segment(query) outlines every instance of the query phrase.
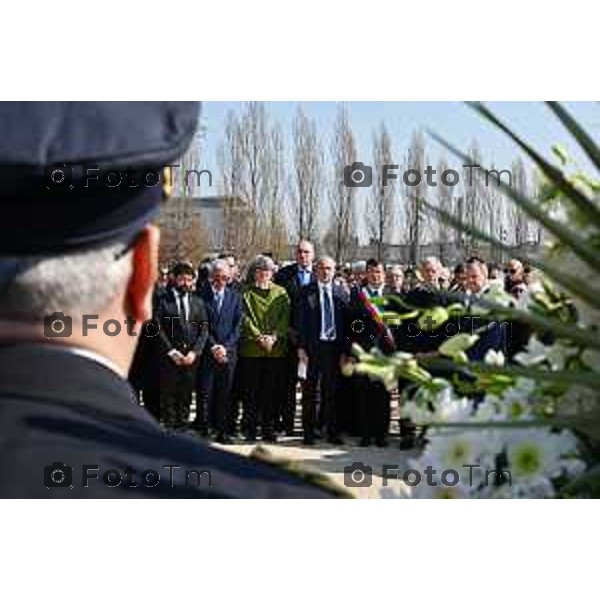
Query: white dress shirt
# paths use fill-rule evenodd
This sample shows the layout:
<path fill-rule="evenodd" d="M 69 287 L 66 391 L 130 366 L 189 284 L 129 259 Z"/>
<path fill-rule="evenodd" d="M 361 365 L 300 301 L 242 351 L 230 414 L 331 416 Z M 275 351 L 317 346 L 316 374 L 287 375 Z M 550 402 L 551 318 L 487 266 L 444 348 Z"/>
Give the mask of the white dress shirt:
<path fill-rule="evenodd" d="M 321 330 L 320 339 L 323 341 L 334 341 L 336 338 L 336 332 L 335 313 L 332 289 L 332 283 L 324 284 L 320 282 L 318 284 L 321 315 Z M 332 327 L 330 331 L 325 331 L 325 312 L 324 295 L 328 294 L 330 302 Z"/>

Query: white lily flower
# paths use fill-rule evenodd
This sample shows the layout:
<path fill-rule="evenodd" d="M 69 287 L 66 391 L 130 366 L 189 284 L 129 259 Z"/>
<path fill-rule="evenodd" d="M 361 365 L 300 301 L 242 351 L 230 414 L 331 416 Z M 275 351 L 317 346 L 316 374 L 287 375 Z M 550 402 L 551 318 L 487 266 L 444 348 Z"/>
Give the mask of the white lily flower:
<path fill-rule="evenodd" d="M 504 366 L 505 362 L 505 358 L 503 352 L 491 349 L 487 351 L 487 352 L 484 358 L 484 362 L 489 365 L 500 366 Z"/>
<path fill-rule="evenodd" d="M 542 363 L 547 359 L 549 351 L 549 347 L 544 344 L 534 335 L 530 339 L 526 347 L 525 351 L 517 353 L 514 358 L 517 362 L 526 367 L 535 366 Z"/>

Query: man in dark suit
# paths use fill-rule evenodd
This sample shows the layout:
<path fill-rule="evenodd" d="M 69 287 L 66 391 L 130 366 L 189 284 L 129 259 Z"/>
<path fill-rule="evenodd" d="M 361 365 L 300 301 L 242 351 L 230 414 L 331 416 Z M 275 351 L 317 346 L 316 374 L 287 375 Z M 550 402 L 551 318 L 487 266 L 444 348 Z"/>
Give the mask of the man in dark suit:
<path fill-rule="evenodd" d="M 298 356 L 297 352 L 299 339 L 298 326 L 298 314 L 301 291 L 306 286 L 316 282 L 316 276 L 313 271 L 314 249 L 313 244 L 306 240 L 301 240 L 298 244 L 296 250 L 296 262 L 280 269 L 274 277 L 274 283 L 283 287 L 286 291 L 290 299 L 291 310 L 290 317 L 289 339 L 287 360 L 286 391 L 280 407 L 280 418 L 282 427 L 288 435 L 294 435 L 294 419 L 296 408 L 296 388 L 298 381 Z"/>
<path fill-rule="evenodd" d="M 197 102 L 3 102 L 0 109 L 0 199 L 4 211 L 0 224 L 0 483 L 0 497 L 195 497 L 315 497 L 328 498 L 334 494 L 257 458 L 252 460 L 205 446 L 190 436 L 168 433 L 136 402 L 127 378 L 140 335 L 157 336 L 156 323 L 151 321 L 152 297 L 158 271 L 159 230 L 152 224 L 171 188 L 163 174 L 162 185 L 144 187 L 145 173 L 152 169 L 152 180 L 186 151 L 196 131 L 199 109 Z M 107 186 L 116 174 L 138 185 Z M 97 161 L 102 174 L 96 179 L 98 169 L 86 170 Z M 25 229 L 14 224 L 28 222 Z M 74 169 L 63 167 L 68 160 Z"/>
<path fill-rule="evenodd" d="M 367 263 L 367 285 L 361 288 L 356 285 L 351 291 L 346 332 L 350 343 L 356 343 L 369 352 L 374 346 L 387 355 L 395 351 L 395 343 L 391 330 L 377 314 L 377 302 L 386 294 L 385 281 L 385 272 L 383 262 L 371 258 Z M 361 446 L 369 446 L 373 440 L 378 447 L 386 446 L 390 419 L 390 394 L 382 383 L 362 375 L 355 375 L 353 379 L 355 383 L 357 407 L 356 416 Z"/>
<path fill-rule="evenodd" d="M 167 427 L 178 429 L 186 427 L 188 423 L 192 394 L 195 384 L 197 371 L 209 332 L 208 316 L 202 299 L 192 293 L 195 274 L 193 267 L 186 263 L 180 263 L 174 267 L 175 285 L 163 297 L 158 305 L 155 318 L 160 330 L 158 337 L 160 352 L 160 369 L 161 415 Z"/>
<path fill-rule="evenodd" d="M 322 423 L 326 431 L 327 441 L 334 444 L 343 444 L 340 432 L 340 402 L 338 386 L 340 371 L 340 359 L 343 352 L 348 350 L 344 327 L 345 327 L 347 298 L 341 286 L 332 283 L 335 272 L 335 261 L 329 257 L 323 257 L 317 263 L 317 282 L 308 285 L 302 290 L 298 312 L 298 324 L 299 340 L 298 355 L 300 363 L 307 365 L 307 373 L 304 387 L 302 411 L 303 419 L 304 443 L 311 446 L 314 442 L 316 429 L 318 422 Z M 319 409 L 323 416 L 317 421 L 317 403 L 320 398 Z"/>
<path fill-rule="evenodd" d="M 465 333 L 476 334 L 480 337 L 475 344 L 465 352 L 471 362 L 483 362 L 487 353 L 491 350 L 507 355 L 507 330 L 510 325 L 508 322 L 486 321 L 476 316 L 465 316 L 460 319 L 458 329 Z M 490 293 L 487 265 L 482 261 L 477 259 L 470 259 L 466 265 L 466 278 L 467 300 L 470 305 L 476 304 L 478 298 L 485 299 L 486 295 Z"/>
<path fill-rule="evenodd" d="M 242 310 L 242 301 L 241 294 L 229 285 L 230 275 L 230 268 L 225 259 L 215 260 L 211 267 L 211 278 L 210 285 L 205 287 L 201 295 L 207 310 L 210 329 L 204 363 L 200 378 L 201 393 L 198 397 L 200 426 L 205 412 L 202 400 L 206 401 L 209 414 L 214 414 L 214 423 L 217 433 L 216 442 L 224 444 L 231 443 L 228 430 L 231 419 L 231 395 L 234 375 L 237 362 L 238 344 L 241 332 Z"/>

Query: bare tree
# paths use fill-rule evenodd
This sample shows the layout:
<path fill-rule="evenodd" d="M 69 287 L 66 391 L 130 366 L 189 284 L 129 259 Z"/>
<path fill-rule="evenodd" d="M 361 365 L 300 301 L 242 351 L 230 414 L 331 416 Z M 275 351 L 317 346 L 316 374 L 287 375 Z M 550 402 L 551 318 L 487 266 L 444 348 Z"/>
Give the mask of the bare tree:
<path fill-rule="evenodd" d="M 441 177 L 444 172 L 449 168 L 447 160 L 444 156 L 440 161 L 437 168 L 437 205 L 439 209 L 449 214 L 453 214 L 453 203 L 454 187 L 445 184 Z M 444 263 L 446 250 L 452 242 L 454 234 L 452 226 L 440 219 L 437 226 L 437 238 L 440 249 L 439 252 L 439 258 Z"/>
<path fill-rule="evenodd" d="M 346 259 L 350 255 L 355 238 L 355 212 L 354 201 L 357 187 L 349 187 L 344 184 L 344 168 L 356 162 L 356 145 L 354 136 L 349 122 L 347 109 L 345 105 L 339 104 L 334 127 L 334 134 L 331 148 L 333 171 L 333 178 L 330 186 L 331 226 L 327 236 L 330 247 L 335 259 L 339 263 Z"/>
<path fill-rule="evenodd" d="M 513 242 L 517 246 L 524 244 L 530 240 L 529 231 L 529 223 L 527 215 L 514 203 L 511 203 L 511 209 L 509 212 L 509 229 L 514 232 Z M 517 158 L 512 165 L 512 177 L 514 189 L 522 195 L 528 196 L 529 190 L 526 170 L 522 158 Z"/>
<path fill-rule="evenodd" d="M 278 124 L 272 126 L 263 103 L 251 102 L 244 105 L 240 115 L 230 112 L 227 118 L 224 138 L 220 152 L 223 194 L 225 198 L 225 237 L 228 247 L 237 251 L 240 256 L 247 256 L 269 249 L 283 252 L 287 242 L 284 203 L 285 198 L 284 187 L 285 180 L 283 135 Z"/>
<path fill-rule="evenodd" d="M 285 200 L 285 173 L 284 164 L 285 160 L 283 140 L 283 134 L 279 125 L 275 124 L 268 130 L 267 144 L 264 149 L 264 155 L 261 167 L 262 173 L 262 187 L 261 194 L 263 201 L 263 214 L 259 215 L 259 222 L 265 225 L 259 230 L 258 239 L 263 247 L 268 247 L 275 255 L 280 256 L 285 253 L 288 245 L 288 239 L 284 208 Z"/>
<path fill-rule="evenodd" d="M 393 164 L 391 139 L 384 123 L 382 122 L 379 129 L 373 136 L 373 183 L 367 207 L 367 226 L 370 238 L 375 241 L 377 249 L 377 256 L 379 260 L 385 260 L 385 246 L 390 243 L 393 228 L 395 185 L 395 179 L 388 180 L 385 170 L 385 165 Z"/>
<path fill-rule="evenodd" d="M 241 141 L 240 120 L 234 112 L 230 111 L 227 115 L 223 140 L 219 150 L 222 194 L 224 199 L 224 244 L 226 249 L 244 255 L 243 251 L 251 245 L 251 224 L 255 217 L 245 198 L 245 172 L 242 154 Z"/>
<path fill-rule="evenodd" d="M 469 161 L 463 165 L 463 194 L 464 202 L 463 207 L 464 211 L 462 215 L 465 223 L 472 228 L 487 229 L 488 225 L 486 209 L 485 203 L 484 178 L 482 170 L 482 157 L 478 142 L 474 139 L 468 152 Z M 463 241 L 463 246 L 466 256 L 476 252 L 476 243 L 475 238 L 471 235 L 465 234 Z"/>
<path fill-rule="evenodd" d="M 414 264 L 418 263 L 423 234 L 422 229 L 424 224 L 425 216 L 423 202 L 427 196 L 427 183 L 423 175 L 426 166 L 425 155 L 425 141 L 422 133 L 418 131 L 413 134 L 406 158 L 406 170 L 407 176 L 404 184 L 405 192 L 405 207 L 408 230 L 408 242 L 410 246 L 410 262 Z"/>
<path fill-rule="evenodd" d="M 169 202 L 165 203 L 161 209 L 159 220 L 161 231 L 160 258 L 161 264 L 173 260 L 182 261 L 187 259 L 197 263 L 211 248 L 211 238 L 205 227 L 200 214 L 193 208 L 193 199 L 189 196 L 172 197 Z"/>
<path fill-rule="evenodd" d="M 306 116 L 300 105 L 295 116 L 293 129 L 294 139 L 294 152 L 293 213 L 295 225 L 296 238 L 316 241 L 318 234 L 318 221 L 320 209 L 323 179 L 323 156 L 317 133 L 316 123 Z"/>

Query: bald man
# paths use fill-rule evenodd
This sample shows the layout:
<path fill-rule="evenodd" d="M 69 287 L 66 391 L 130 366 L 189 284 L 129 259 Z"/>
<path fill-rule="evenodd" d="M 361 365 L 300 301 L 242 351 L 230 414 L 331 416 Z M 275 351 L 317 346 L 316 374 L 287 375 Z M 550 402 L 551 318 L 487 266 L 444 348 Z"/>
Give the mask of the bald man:
<path fill-rule="evenodd" d="M 295 434 L 294 427 L 294 421 L 296 409 L 296 389 L 298 381 L 298 352 L 299 334 L 298 330 L 299 308 L 301 293 L 306 286 L 313 284 L 317 281 L 316 275 L 313 269 L 314 254 L 314 245 L 308 240 L 301 240 L 296 247 L 296 262 L 280 269 L 274 277 L 274 282 L 285 289 L 290 299 L 291 308 L 288 353 L 286 364 L 287 375 L 286 380 L 286 391 L 279 408 L 279 422 L 286 435 L 291 436 Z"/>

